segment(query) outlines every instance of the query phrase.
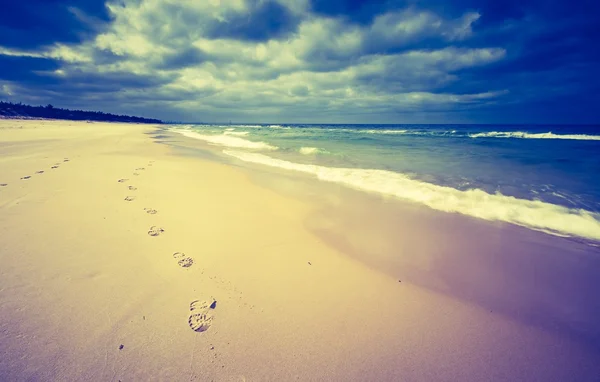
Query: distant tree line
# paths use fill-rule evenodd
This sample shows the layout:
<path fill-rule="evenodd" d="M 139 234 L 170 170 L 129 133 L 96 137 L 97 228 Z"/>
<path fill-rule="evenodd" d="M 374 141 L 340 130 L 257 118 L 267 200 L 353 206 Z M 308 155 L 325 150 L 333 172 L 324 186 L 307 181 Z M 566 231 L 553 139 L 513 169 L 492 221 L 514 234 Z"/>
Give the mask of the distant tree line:
<path fill-rule="evenodd" d="M 9 118 L 45 118 L 52 119 L 75 120 L 105 121 L 118 122 L 153 123 L 161 124 L 162 120 L 122 115 L 118 115 L 107 113 L 94 111 L 72 110 L 53 107 L 50 103 L 46 106 L 35 106 L 25 105 L 21 103 L 0 102 L 0 115 Z"/>

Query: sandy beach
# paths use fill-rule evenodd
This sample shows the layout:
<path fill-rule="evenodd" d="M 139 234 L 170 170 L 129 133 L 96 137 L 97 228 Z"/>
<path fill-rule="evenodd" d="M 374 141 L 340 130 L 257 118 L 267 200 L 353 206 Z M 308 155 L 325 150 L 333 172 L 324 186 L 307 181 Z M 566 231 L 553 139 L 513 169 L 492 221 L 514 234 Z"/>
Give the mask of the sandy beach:
<path fill-rule="evenodd" d="M 596 247 L 506 225 L 500 226 L 369 197 L 330 185 L 318 185 L 221 160 L 190 139 L 163 131 L 159 125 L 93 123 L 43 120 L 0 120 L 0 381 L 597 381 L 600 375 L 600 298 L 597 293 L 600 257 Z"/>

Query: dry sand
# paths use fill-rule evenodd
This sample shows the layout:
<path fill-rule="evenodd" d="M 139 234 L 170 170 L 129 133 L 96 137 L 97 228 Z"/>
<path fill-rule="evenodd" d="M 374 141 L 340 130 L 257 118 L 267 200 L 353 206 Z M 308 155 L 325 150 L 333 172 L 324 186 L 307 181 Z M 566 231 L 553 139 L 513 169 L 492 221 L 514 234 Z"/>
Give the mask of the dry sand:
<path fill-rule="evenodd" d="M 593 346 L 545 328 L 527 324 L 469 302 L 410 283 L 366 262 L 339 242 L 319 234 L 330 221 L 315 221 L 316 205 L 260 185 L 240 168 L 187 155 L 180 155 L 168 145 L 155 143 L 156 126 L 52 121 L 1 120 L 0 125 L 0 185 L 0 224 L 0 381 L 32 381 L 211 381 L 594 381 L 600 374 L 600 352 Z"/>

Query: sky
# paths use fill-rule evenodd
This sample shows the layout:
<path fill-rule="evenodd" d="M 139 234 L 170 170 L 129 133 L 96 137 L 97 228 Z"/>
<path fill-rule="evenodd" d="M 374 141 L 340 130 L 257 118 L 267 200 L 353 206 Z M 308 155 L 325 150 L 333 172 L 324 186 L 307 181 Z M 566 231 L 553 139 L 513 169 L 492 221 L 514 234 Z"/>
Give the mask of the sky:
<path fill-rule="evenodd" d="M 256 123 L 520 123 L 559 124 L 600 123 L 600 22 L 600 2 L 593 0 L 433 0 L 427 1 L 391 0 L 30 0 L 2 2 L 0 16 L 0 100 L 152 117 L 170 121 Z"/>

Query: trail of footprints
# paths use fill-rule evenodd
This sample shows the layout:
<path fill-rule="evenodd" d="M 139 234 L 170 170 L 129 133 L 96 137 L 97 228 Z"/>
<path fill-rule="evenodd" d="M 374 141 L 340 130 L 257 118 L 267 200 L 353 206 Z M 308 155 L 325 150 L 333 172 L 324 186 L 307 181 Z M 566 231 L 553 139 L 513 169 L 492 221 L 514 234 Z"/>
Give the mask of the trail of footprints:
<path fill-rule="evenodd" d="M 59 161 L 52 166 L 51 165 L 50 169 L 57 169 L 59 168 L 61 163 Z M 20 180 L 28 180 L 32 178 L 32 175 L 25 175 L 20 178 Z M 39 170 L 35 172 L 35 174 L 40 175 L 45 173 L 45 171 L 43 170 Z M 7 187 L 8 185 L 8 183 L 0 183 L 0 187 Z M 68 162 L 70 161 L 69 158 L 64 158 L 62 162 Z"/>
<path fill-rule="evenodd" d="M 216 300 L 212 299 L 211 301 L 205 301 L 195 300 L 190 305 L 190 315 L 188 321 L 190 328 L 196 332 L 205 332 L 212 324 L 213 316 L 211 312 L 216 308 Z M 175 252 L 172 256 L 173 258 L 181 268 L 191 268 L 194 264 L 194 259 L 182 252 Z M 159 236 L 165 232 L 164 228 L 157 226 L 151 226 L 147 233 L 150 237 L 155 237 Z M 159 212 L 155 209 L 145 207 L 143 210 L 150 215 L 155 215 Z M 132 175 L 136 176 L 140 176 L 140 171 L 144 171 L 145 167 L 140 167 L 135 169 Z M 136 196 L 126 196 L 124 201 L 132 202 L 136 200 Z M 136 191 L 139 189 L 136 186 L 130 185 L 126 188 L 130 191 Z M 130 180 L 127 178 L 120 178 L 117 183 L 126 183 Z M 152 167 L 154 161 L 150 161 L 146 167 Z"/>

